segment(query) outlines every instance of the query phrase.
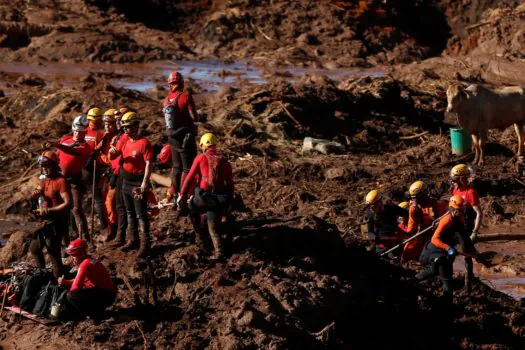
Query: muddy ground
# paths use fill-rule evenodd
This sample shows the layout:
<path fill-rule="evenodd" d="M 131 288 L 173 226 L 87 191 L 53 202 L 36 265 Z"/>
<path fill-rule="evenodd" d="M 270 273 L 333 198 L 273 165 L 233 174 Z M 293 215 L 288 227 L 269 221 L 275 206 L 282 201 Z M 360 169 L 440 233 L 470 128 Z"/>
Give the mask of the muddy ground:
<path fill-rule="evenodd" d="M 27 257 L 28 218 L 26 201 L 38 173 L 34 163 L 43 140 L 55 140 L 68 131 L 72 117 L 96 105 L 104 108 L 125 105 L 137 110 L 144 120 L 141 128 L 158 150 L 165 141 L 160 101 L 165 94 L 165 71 L 182 65 L 182 60 L 239 60 L 257 67 L 261 75 L 252 80 L 241 74 L 233 80 L 214 80 L 213 88 L 207 85 L 214 74 L 225 78 L 238 73 L 231 67 L 198 80 L 202 65 L 185 73 L 206 122 L 199 123 L 199 134 L 210 130 L 219 136 L 222 150 L 232 162 L 238 195 L 231 257 L 224 263 L 213 263 L 197 255 L 189 222 L 164 209 L 152 225 L 156 239 L 152 253 L 159 298 L 158 306 L 137 306 L 122 279 L 127 276 L 145 303 L 153 304 L 152 291 L 145 288 L 145 264 L 98 242 L 95 254 L 109 266 L 120 290 L 109 319 L 100 324 L 84 321 L 49 328 L 3 315 L 0 345 L 6 348 L 89 348 L 203 348 L 226 349 L 257 348 L 451 348 L 515 349 L 524 347 L 525 311 L 520 302 L 477 281 L 472 298 L 465 295 L 458 275 L 454 310 L 445 310 L 440 303 L 438 281 L 416 284 L 413 277 L 415 267 L 386 264 L 370 253 L 360 231 L 364 195 L 373 188 L 381 188 L 392 202 L 404 201 L 407 187 L 418 178 L 428 182 L 434 195 L 446 198 L 450 190 L 447 175 L 453 165 L 473 158 L 452 156 L 447 129 L 455 123 L 453 116 L 445 116 L 446 101 L 443 94 L 449 82 L 500 84 L 520 84 L 525 78 L 521 73 L 523 14 L 518 1 L 329 1 L 166 1 L 144 1 L 140 8 L 120 1 L 15 1 L 0 5 L 0 84 L 4 96 L 0 98 L 0 212 L 11 224 L 0 232 L 9 244 L 0 250 L 0 261 L 5 265 Z M 486 166 L 476 169 L 475 185 L 481 195 L 485 218 L 482 233 L 519 232 L 523 229 L 525 180 L 515 169 L 516 138 L 510 129 L 490 132 Z M 339 154 L 302 153 L 302 141 L 307 136 L 332 140 L 343 145 Z M 498 269 L 512 269 L 518 279 L 523 271 L 522 252 L 516 249 Z M 167 174 L 168 169 L 156 163 L 155 171 Z M 157 197 L 162 198 L 166 189 L 156 188 Z M 152 86 L 136 88 L 146 79 Z"/>

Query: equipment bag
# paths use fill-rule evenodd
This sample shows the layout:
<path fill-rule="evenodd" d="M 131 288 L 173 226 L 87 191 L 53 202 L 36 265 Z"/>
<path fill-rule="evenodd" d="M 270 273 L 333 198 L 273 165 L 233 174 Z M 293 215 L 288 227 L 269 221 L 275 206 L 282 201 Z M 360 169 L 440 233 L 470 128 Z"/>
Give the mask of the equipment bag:
<path fill-rule="evenodd" d="M 51 310 L 51 305 L 53 297 L 58 287 L 52 284 L 52 282 L 48 282 L 46 286 L 41 289 L 32 312 L 33 314 L 44 318 L 48 318 Z"/>
<path fill-rule="evenodd" d="M 20 307 L 28 312 L 32 312 L 35 306 L 35 304 L 39 296 L 41 289 L 46 286 L 49 282 L 53 280 L 52 274 L 43 269 L 37 269 L 30 275 L 26 276 L 22 284 L 22 293 L 20 299 Z"/>

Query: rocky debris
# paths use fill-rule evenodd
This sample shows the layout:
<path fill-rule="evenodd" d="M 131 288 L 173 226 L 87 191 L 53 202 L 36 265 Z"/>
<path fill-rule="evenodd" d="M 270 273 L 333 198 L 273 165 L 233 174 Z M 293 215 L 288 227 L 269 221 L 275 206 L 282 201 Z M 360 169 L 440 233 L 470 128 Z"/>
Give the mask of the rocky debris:
<path fill-rule="evenodd" d="M 302 152 L 306 153 L 310 152 L 315 151 L 319 152 L 323 154 L 342 153 L 345 149 L 342 144 L 336 142 L 319 139 L 312 138 L 310 137 L 306 137 L 303 142 Z"/>

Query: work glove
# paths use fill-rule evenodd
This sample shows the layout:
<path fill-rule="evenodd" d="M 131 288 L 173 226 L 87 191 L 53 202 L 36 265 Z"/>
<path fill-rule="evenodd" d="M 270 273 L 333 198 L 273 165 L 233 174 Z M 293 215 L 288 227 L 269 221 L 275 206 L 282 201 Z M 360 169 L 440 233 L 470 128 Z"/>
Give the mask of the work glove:
<path fill-rule="evenodd" d="M 179 194 L 176 201 L 177 208 L 180 210 L 182 209 L 182 206 L 185 200 L 184 196 L 183 196 L 180 194 Z"/>
<path fill-rule="evenodd" d="M 454 256 L 458 255 L 458 253 L 455 247 L 450 247 L 447 251 L 447 255 L 450 257 L 454 257 Z"/>
<path fill-rule="evenodd" d="M 478 232 L 472 232 L 471 236 L 470 237 L 471 241 L 474 242 L 475 242 L 476 239 L 478 235 Z"/>
<path fill-rule="evenodd" d="M 42 217 L 44 217 L 48 215 L 49 211 L 50 210 L 46 207 L 39 207 L 37 211 L 39 216 Z"/>

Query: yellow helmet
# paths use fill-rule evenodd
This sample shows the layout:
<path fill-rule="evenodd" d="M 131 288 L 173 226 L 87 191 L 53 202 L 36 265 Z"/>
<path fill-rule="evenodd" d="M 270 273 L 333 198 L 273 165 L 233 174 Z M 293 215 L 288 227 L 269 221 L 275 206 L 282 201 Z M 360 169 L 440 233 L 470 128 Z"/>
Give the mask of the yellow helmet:
<path fill-rule="evenodd" d="M 216 136 L 212 133 L 207 133 L 203 135 L 202 136 L 200 140 L 200 146 L 203 147 L 207 148 L 211 146 L 215 146 L 216 144 Z"/>
<path fill-rule="evenodd" d="M 121 125 L 122 127 L 127 126 L 129 126 L 139 122 L 139 118 L 136 112 L 128 112 L 124 114 L 121 120 Z"/>
<path fill-rule="evenodd" d="M 451 169 L 450 173 L 450 177 L 453 178 L 463 177 L 470 176 L 472 171 L 467 165 L 463 164 L 458 164 Z"/>
<path fill-rule="evenodd" d="M 404 201 L 400 203 L 399 204 L 398 206 L 404 209 L 408 209 L 409 207 L 409 203 L 408 201 Z"/>
<path fill-rule="evenodd" d="M 449 208 L 458 209 L 462 209 L 464 206 L 464 200 L 461 196 L 457 195 L 454 195 L 450 198 L 449 203 Z"/>
<path fill-rule="evenodd" d="M 103 121 L 106 122 L 115 122 L 115 115 L 119 112 L 115 109 L 110 109 L 106 111 L 105 110 L 103 117 Z"/>
<path fill-rule="evenodd" d="M 101 109 L 97 107 L 94 107 L 89 110 L 87 114 L 87 119 L 89 120 L 96 121 L 100 119 L 102 117 L 103 113 Z"/>
<path fill-rule="evenodd" d="M 377 190 L 372 190 L 366 195 L 365 200 L 365 204 L 367 205 L 371 205 L 375 203 L 381 199 L 382 197 L 381 193 Z"/>
<path fill-rule="evenodd" d="M 412 197 L 417 197 L 427 192 L 427 186 L 424 182 L 420 181 L 416 181 L 410 186 L 409 191 L 409 195 Z"/>

